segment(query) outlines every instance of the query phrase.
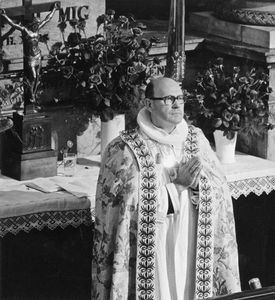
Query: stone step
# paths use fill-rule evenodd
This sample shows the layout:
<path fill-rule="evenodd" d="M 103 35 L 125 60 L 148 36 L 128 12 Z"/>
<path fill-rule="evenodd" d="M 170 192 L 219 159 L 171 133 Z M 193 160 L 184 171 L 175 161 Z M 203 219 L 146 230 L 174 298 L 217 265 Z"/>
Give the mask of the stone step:
<path fill-rule="evenodd" d="M 213 15 L 213 12 L 195 12 L 190 14 L 190 27 L 195 30 L 208 34 L 215 36 L 221 37 L 251 45 L 257 46 L 270 49 L 275 48 L 275 27 L 267 26 L 255 26 L 235 23 L 218 19 L 218 18 Z"/>

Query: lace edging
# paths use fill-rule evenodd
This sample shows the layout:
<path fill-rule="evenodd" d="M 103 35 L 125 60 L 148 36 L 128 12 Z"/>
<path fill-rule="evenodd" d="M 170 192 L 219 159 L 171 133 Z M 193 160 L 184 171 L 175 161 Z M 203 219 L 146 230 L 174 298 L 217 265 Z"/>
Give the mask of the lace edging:
<path fill-rule="evenodd" d="M 50 228 L 48 229 L 53 230 L 60 226 L 63 229 L 70 225 L 76 228 L 82 224 L 89 226 L 93 223 L 92 222 L 91 211 L 89 207 L 88 209 L 79 210 L 61 211 L 51 211 L 19 216 L 0 219 L 0 237 L 4 237 L 6 234 L 11 233 L 15 235 L 22 231 L 28 233 L 31 229 L 36 229 L 40 231 L 45 228 Z"/>
<path fill-rule="evenodd" d="M 274 190 L 275 190 L 275 176 L 267 176 L 265 177 L 250 178 L 231 182 L 228 182 L 229 187 L 231 194 L 231 195 L 234 199 L 238 199 L 241 195 L 247 196 L 248 194 L 253 193 L 259 196 L 263 193 L 264 193 L 268 194 Z"/>

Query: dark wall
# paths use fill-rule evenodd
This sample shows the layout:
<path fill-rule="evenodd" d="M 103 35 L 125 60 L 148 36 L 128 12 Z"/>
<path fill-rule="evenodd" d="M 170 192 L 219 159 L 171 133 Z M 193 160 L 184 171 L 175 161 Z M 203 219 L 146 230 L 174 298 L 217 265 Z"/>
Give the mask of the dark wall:
<path fill-rule="evenodd" d="M 139 19 L 150 19 L 154 18 L 161 19 L 166 19 L 169 17 L 170 1 L 171 0 L 116 0 L 106 0 L 106 9 L 114 9 L 118 15 L 126 15 L 130 13 L 134 14 L 135 17 Z"/>
<path fill-rule="evenodd" d="M 117 13 L 117 15 L 126 15 L 130 13 L 134 14 L 136 18 L 141 19 L 150 19 L 154 18 L 159 19 L 169 19 L 170 4 L 170 0 L 106 0 L 106 9 L 114 9 Z M 191 11 L 212 10 L 218 2 L 223 0 L 185 0 L 185 3 L 187 15 Z"/>

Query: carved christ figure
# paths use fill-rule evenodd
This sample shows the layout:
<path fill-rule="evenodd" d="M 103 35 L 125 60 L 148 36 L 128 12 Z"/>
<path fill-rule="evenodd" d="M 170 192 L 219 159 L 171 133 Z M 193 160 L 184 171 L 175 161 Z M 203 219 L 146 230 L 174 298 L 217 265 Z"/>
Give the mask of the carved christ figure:
<path fill-rule="evenodd" d="M 47 24 L 52 18 L 55 12 L 59 7 L 59 3 L 55 1 L 53 8 L 49 14 L 47 15 L 45 19 L 41 21 L 38 17 L 34 17 L 32 21 L 23 26 L 19 24 L 13 22 L 7 15 L 4 9 L 0 9 L 0 13 L 5 19 L 9 25 L 18 30 L 21 31 L 22 34 L 24 58 L 24 73 L 26 77 L 30 92 L 29 99 L 25 99 L 28 103 L 28 100 L 33 103 L 36 101 L 36 93 L 39 81 L 39 77 L 41 68 L 41 51 L 39 47 L 39 30 Z"/>

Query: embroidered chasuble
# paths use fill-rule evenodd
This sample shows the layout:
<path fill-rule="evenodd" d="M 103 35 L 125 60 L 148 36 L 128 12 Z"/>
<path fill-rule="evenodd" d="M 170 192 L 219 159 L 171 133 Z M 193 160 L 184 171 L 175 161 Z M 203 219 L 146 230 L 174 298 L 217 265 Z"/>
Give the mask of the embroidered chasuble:
<path fill-rule="evenodd" d="M 207 140 L 199 128 L 182 123 L 179 132 L 183 131 L 179 140 L 162 140 L 160 134 L 154 139 L 154 131 L 146 130 L 146 124 L 142 118 L 138 129 L 124 132 L 110 143 L 105 151 L 99 176 L 96 197 L 96 212 L 94 246 L 94 257 L 97 275 L 95 285 L 96 299 L 130 300 L 182 300 L 205 299 L 211 297 L 240 291 L 240 285 L 238 265 L 238 258 L 232 202 L 228 187 L 218 161 Z M 179 196 L 173 182 L 175 174 L 173 162 L 187 161 L 196 155 L 202 159 L 203 167 L 197 192 L 186 188 Z"/>

